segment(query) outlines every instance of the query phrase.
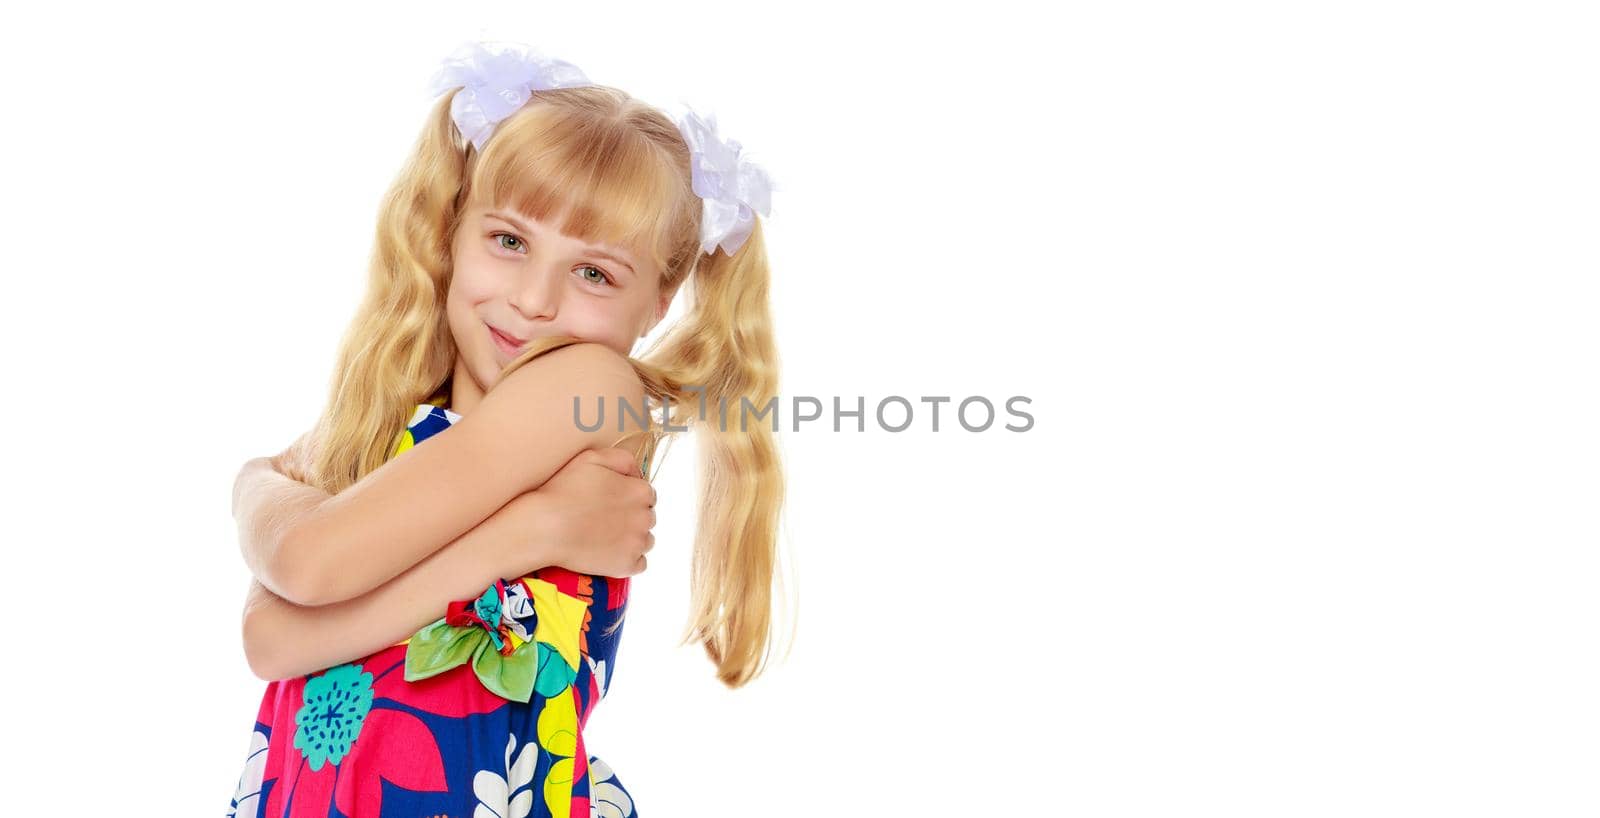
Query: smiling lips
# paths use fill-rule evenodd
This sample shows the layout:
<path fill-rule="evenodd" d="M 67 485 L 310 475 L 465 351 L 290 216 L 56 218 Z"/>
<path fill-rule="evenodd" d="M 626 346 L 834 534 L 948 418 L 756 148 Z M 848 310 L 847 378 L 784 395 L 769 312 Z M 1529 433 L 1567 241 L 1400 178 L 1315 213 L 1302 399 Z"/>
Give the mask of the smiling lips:
<path fill-rule="evenodd" d="M 524 341 L 512 337 L 503 333 L 494 327 L 490 326 L 491 335 L 499 348 L 508 354 L 514 354 L 523 346 Z"/>

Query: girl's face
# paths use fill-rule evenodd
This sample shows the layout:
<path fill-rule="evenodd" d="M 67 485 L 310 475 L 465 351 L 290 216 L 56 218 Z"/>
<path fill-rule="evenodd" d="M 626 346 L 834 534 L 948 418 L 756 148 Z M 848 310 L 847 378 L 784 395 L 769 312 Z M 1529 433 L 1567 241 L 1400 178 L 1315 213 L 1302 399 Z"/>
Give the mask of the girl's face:
<path fill-rule="evenodd" d="M 621 248 L 589 245 L 515 211 L 481 206 L 465 211 L 453 241 L 453 273 L 447 296 L 447 318 L 457 349 L 454 388 L 458 397 L 472 401 L 493 386 L 504 366 L 515 358 L 523 344 L 535 338 L 564 334 L 607 345 L 622 355 L 630 355 L 636 340 L 649 332 L 665 315 L 673 294 L 660 289 L 660 272 L 651 262 Z M 464 386 L 473 394 L 462 395 Z"/>

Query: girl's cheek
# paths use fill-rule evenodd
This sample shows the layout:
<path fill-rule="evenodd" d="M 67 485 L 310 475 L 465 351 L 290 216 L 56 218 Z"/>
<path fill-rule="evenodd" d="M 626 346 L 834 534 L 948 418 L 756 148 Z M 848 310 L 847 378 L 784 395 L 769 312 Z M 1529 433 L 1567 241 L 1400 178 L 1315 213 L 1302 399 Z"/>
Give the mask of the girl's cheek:
<path fill-rule="evenodd" d="M 463 281 L 458 279 L 462 295 L 467 302 L 477 304 L 489 298 L 493 295 L 494 288 L 492 284 L 470 277 Z"/>

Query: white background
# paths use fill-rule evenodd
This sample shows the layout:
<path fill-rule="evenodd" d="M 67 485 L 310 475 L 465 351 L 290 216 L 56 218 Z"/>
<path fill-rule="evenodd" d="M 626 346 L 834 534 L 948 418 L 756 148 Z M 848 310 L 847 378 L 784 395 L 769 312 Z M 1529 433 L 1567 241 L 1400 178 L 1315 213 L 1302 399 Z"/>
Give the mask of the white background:
<path fill-rule="evenodd" d="M 281 450 L 317 416 L 338 338 L 362 288 L 378 201 L 420 131 L 436 62 L 464 39 L 523 40 L 649 102 L 706 109 L 780 184 L 768 230 L 785 393 L 868 401 L 866 433 L 813 424 L 782 436 L 790 485 L 783 540 L 799 607 L 794 649 L 745 690 L 724 690 L 698 647 L 682 647 L 694 483 L 692 446 L 667 459 L 651 569 L 636 579 L 615 684 L 586 733 L 651 817 L 824 815 L 1329 816 L 1595 815 L 1600 808 L 1600 661 L 1597 657 L 1597 243 L 1600 179 L 1596 28 L 1580 3 L 1152 3 L 963 5 L 616 3 L 70 5 L 5 12 L 3 194 L 6 412 L 4 802 L 8 813 L 222 814 L 234 789 L 264 684 L 247 670 L 237 632 L 246 574 L 228 509 L 232 478 L 244 459 Z M 908 432 L 883 432 L 869 409 L 889 395 L 1029 396 L 1032 430 L 970 432 L 920 413 Z"/>

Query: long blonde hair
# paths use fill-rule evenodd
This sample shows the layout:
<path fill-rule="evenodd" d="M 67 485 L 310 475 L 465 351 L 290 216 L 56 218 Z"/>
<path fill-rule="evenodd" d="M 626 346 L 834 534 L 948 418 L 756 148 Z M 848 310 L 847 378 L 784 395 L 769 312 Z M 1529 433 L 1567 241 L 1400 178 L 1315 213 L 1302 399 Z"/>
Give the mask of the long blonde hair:
<path fill-rule="evenodd" d="M 736 254 L 699 252 L 701 201 L 691 189 L 689 150 L 674 122 L 658 110 L 607 86 L 537 91 L 527 105 L 499 124 L 481 154 L 461 137 L 450 117 L 451 94 L 436 102 L 413 153 L 381 204 L 366 294 L 341 342 L 328 402 L 316 426 L 306 481 L 336 494 L 382 464 L 417 404 L 446 395 L 457 352 L 445 317 L 453 237 L 463 212 L 476 202 L 512 208 L 580 239 L 630 247 L 656 261 L 664 291 L 682 283 L 691 301 L 686 315 L 632 364 L 652 399 L 677 408 L 670 421 L 694 429 L 700 461 L 700 495 L 692 559 L 690 612 L 682 643 L 700 641 L 726 686 L 739 688 L 761 673 L 771 648 L 772 593 L 785 482 L 775 433 L 763 422 L 720 424 L 716 413 L 690 414 L 688 407 L 709 406 L 765 406 L 777 397 L 779 368 L 769 307 L 769 270 L 760 222 Z M 540 338 L 507 366 L 502 375 L 534 358 L 580 339 Z M 666 431 L 652 430 L 637 455 L 650 458 Z"/>

